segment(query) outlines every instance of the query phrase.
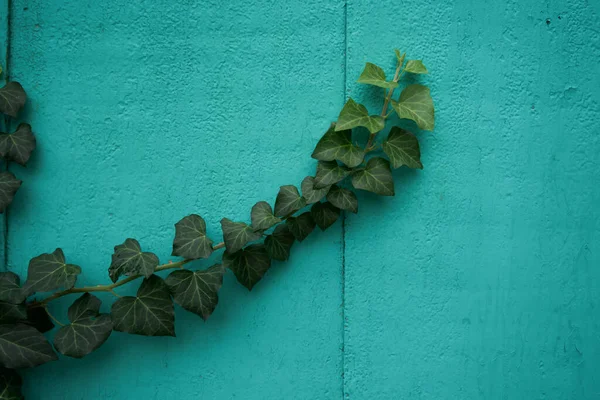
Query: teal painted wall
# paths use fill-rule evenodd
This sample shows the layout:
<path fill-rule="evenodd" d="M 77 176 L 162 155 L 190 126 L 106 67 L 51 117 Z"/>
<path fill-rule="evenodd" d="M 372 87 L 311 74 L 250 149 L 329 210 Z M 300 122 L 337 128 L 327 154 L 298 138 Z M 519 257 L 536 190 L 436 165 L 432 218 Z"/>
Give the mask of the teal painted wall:
<path fill-rule="evenodd" d="M 104 348 L 82 360 L 65 359 L 25 372 L 27 399 L 564 399 L 600 399 L 600 117 L 600 4 L 596 1 L 428 1 L 424 2 L 294 1 L 209 2 L 12 0 L 9 74 L 23 83 L 31 97 L 24 117 L 34 126 L 40 145 L 27 169 L 12 168 L 25 182 L 9 215 L 8 269 L 24 274 L 30 257 L 62 247 L 70 261 L 84 267 L 80 284 L 106 283 L 112 246 L 131 236 L 168 261 L 174 222 L 193 211 L 206 217 L 212 237 L 218 237 L 220 218 L 248 219 L 251 206 L 258 200 L 273 200 L 280 184 L 297 184 L 315 168 L 308 155 L 349 94 L 378 108 L 373 91 L 353 83 L 366 60 L 393 67 L 392 48 L 399 47 L 424 60 L 432 74 L 422 80 L 432 87 L 438 122 L 434 133 L 420 132 L 425 170 L 396 172 L 397 196 L 389 199 L 360 195 L 360 213 L 296 246 L 291 262 L 276 264 L 251 294 L 227 275 L 216 313 L 205 324 L 195 315 L 177 312 L 177 338 L 146 338 L 114 333 Z M 65 301 L 52 308 L 59 316 L 69 303 Z"/>

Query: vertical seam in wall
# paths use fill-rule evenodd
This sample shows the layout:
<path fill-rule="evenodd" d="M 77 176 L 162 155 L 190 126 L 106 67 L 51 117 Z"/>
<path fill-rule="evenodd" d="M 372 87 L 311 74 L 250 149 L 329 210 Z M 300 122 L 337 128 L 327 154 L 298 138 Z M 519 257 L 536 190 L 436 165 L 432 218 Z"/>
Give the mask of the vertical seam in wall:
<path fill-rule="evenodd" d="M 342 334 L 341 365 L 342 369 L 341 373 L 342 381 L 342 400 L 346 399 L 346 385 L 345 374 L 346 368 L 345 361 L 346 319 L 345 306 L 346 286 L 345 271 L 346 233 L 346 212 L 342 210 L 341 235 L 341 273 L 342 285 L 341 289 L 342 301 Z M 347 93 L 347 61 L 348 57 L 347 34 L 348 21 L 347 16 L 347 0 L 344 0 L 344 14 L 343 18 L 344 22 L 344 50 L 343 73 L 343 102 L 345 105 Z"/>
<path fill-rule="evenodd" d="M 6 0 L 6 31 L 5 33 L 6 37 L 5 46 L 6 44 L 5 55 L 4 78 L 5 82 L 9 82 L 10 76 L 11 39 L 12 8 L 12 0 Z M 8 242 L 9 238 L 9 209 L 7 208 L 4 212 L 3 241 L 3 270 L 5 271 L 9 269 L 9 255 L 8 257 L 9 246 Z M 5 115 L 4 122 L 4 127 L 8 133 L 10 129 L 9 117 Z M 6 171 L 9 171 L 9 164 L 6 160 Z"/>

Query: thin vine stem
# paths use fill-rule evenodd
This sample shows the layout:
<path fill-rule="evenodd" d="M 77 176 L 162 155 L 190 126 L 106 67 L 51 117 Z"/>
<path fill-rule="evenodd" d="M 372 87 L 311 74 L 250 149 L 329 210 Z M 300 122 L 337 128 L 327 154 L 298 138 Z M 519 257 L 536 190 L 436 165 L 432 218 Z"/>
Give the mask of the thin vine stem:
<path fill-rule="evenodd" d="M 384 104 L 380 115 L 384 120 L 388 118 L 391 113 L 388 114 L 387 111 L 392 96 L 395 89 L 393 87 L 388 90 L 387 96 L 385 96 Z M 376 137 L 378 132 L 375 132 L 370 134 L 367 144 L 365 147 L 365 152 L 367 153 L 373 150 L 373 143 Z M 392 81 L 397 83 L 399 80 L 403 72 L 402 69 L 403 62 L 398 61 L 397 66 L 394 77 Z"/>

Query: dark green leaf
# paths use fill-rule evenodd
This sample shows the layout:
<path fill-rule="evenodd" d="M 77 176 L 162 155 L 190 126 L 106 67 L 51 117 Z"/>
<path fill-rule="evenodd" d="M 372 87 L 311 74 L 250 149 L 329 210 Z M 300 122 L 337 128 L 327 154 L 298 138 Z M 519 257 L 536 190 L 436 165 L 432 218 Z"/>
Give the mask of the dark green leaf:
<path fill-rule="evenodd" d="M 215 264 L 209 268 L 201 271 L 179 270 L 172 272 L 165 281 L 173 296 L 175 302 L 185 309 L 200 316 L 206 321 L 213 312 L 217 305 L 218 301 L 218 292 L 222 285 L 223 281 L 224 269 L 221 264 Z"/>
<path fill-rule="evenodd" d="M 314 188 L 324 188 L 339 182 L 350 174 L 350 170 L 342 166 L 339 166 L 336 161 L 320 161 L 317 166 L 317 170 L 316 175 L 314 182 Z"/>
<path fill-rule="evenodd" d="M 370 159 L 367 163 L 366 168 L 355 172 L 352 177 L 352 183 L 355 188 L 372 192 L 384 196 L 394 196 L 394 186 L 390 166 L 388 161 L 380 157 L 376 157 Z"/>
<path fill-rule="evenodd" d="M 70 321 L 74 321 L 85 318 L 90 317 L 94 317 L 98 315 L 100 309 L 101 303 L 100 299 L 95 296 L 89 293 L 85 293 L 72 303 L 68 310 L 68 317 Z"/>
<path fill-rule="evenodd" d="M 115 246 L 111 265 L 109 268 L 109 275 L 113 283 L 117 281 L 121 275 L 133 276 L 136 275 L 142 275 L 148 277 L 153 274 L 155 269 L 159 263 L 159 259 L 154 253 L 148 252 L 142 252 L 141 247 L 138 241 L 134 239 L 128 238 L 123 244 Z"/>
<path fill-rule="evenodd" d="M 351 168 L 361 164 L 364 158 L 364 150 L 353 144 L 351 140 L 352 134 L 352 130 L 335 130 L 335 125 L 330 128 L 320 140 L 312 154 L 312 158 L 322 161 L 331 161 L 338 160 Z"/>
<path fill-rule="evenodd" d="M 13 134 L 0 134 L 0 156 L 5 157 L 12 161 L 24 166 L 30 158 L 31 152 L 36 148 L 36 141 L 29 124 L 21 123 Z"/>
<path fill-rule="evenodd" d="M 27 307 L 27 320 L 22 322 L 33 327 L 37 330 L 42 333 L 48 332 L 54 328 L 54 324 L 47 312 L 43 307 Z"/>
<path fill-rule="evenodd" d="M 12 272 L 0 272 L 0 301 L 16 304 L 22 303 L 25 299 L 25 295 L 22 290 L 20 286 L 20 279 L 18 275 Z"/>
<path fill-rule="evenodd" d="M 265 239 L 264 244 L 270 258 L 279 261 L 286 261 L 289 257 L 291 248 L 295 240 L 295 236 L 291 233 L 287 224 L 281 224 L 276 227 L 272 234 L 267 236 Z"/>
<path fill-rule="evenodd" d="M 316 203 L 322 199 L 326 195 L 329 190 L 329 185 L 318 189 L 314 187 L 315 178 L 308 175 L 302 182 L 301 187 L 303 196 L 308 204 Z"/>
<path fill-rule="evenodd" d="M 144 279 L 137 293 L 136 297 L 127 296 L 119 299 L 112 305 L 111 313 L 114 330 L 134 334 L 150 336 L 175 336 L 174 325 L 174 308 L 169 289 L 164 282 L 163 279 L 156 275 L 152 275 Z"/>
<path fill-rule="evenodd" d="M 410 73 L 421 74 L 427 74 L 428 72 L 421 60 L 408 60 L 405 67 L 405 71 Z"/>
<path fill-rule="evenodd" d="M 328 202 L 323 203 L 319 202 L 314 204 L 311 209 L 311 214 L 314 220 L 321 230 L 325 230 L 333 224 L 338 218 L 340 214 L 340 209 L 339 209 Z"/>
<path fill-rule="evenodd" d="M 392 127 L 387 139 L 383 142 L 382 146 L 383 150 L 389 158 L 393 168 L 398 168 L 403 165 L 413 168 L 423 169 L 423 166 L 420 160 L 420 149 L 418 140 L 413 134 L 399 127 Z"/>
<path fill-rule="evenodd" d="M 387 89 L 394 88 L 398 86 L 397 82 L 387 82 L 385 74 L 382 68 L 374 64 L 367 62 L 363 71 L 357 81 L 359 83 L 368 84 L 376 86 Z"/>
<path fill-rule="evenodd" d="M 313 231 L 315 226 L 315 222 L 310 212 L 306 212 L 296 217 L 291 217 L 286 220 L 286 224 L 293 235 L 298 241 L 302 241 Z"/>
<path fill-rule="evenodd" d="M 330 191 L 327 196 L 327 200 L 334 206 L 340 209 L 350 211 L 357 214 L 358 208 L 358 201 L 356 195 L 351 191 L 347 189 L 338 187 L 339 186 L 335 185 L 331 187 Z"/>
<path fill-rule="evenodd" d="M 0 112 L 15 118 L 17 117 L 19 112 L 24 105 L 26 101 L 27 97 L 25 92 L 21 85 L 17 82 L 8 82 L 4 87 L 0 88 Z"/>
<path fill-rule="evenodd" d="M 281 186 L 275 202 L 275 215 L 279 217 L 285 217 L 301 209 L 306 206 L 306 200 L 299 194 L 298 190 L 295 186 L 291 185 L 287 185 L 285 186 Z"/>
<path fill-rule="evenodd" d="M 173 248 L 172 255 L 179 256 L 189 259 L 209 258 L 213 251 L 212 245 L 213 241 L 206 236 L 206 225 L 203 218 L 196 214 L 192 214 L 185 217 L 175 224 L 176 232 L 175 238 L 173 244 Z"/>
<path fill-rule="evenodd" d="M 222 228 L 225 245 L 228 251 L 232 253 L 238 251 L 249 242 L 260 239 L 262 236 L 262 232 L 255 232 L 251 227 L 244 223 L 240 222 L 234 222 L 224 217 L 221 221 Z"/>
<path fill-rule="evenodd" d="M 32 259 L 29 264 L 27 280 L 23 289 L 27 295 L 37 292 L 49 292 L 60 288 L 69 289 L 73 287 L 78 276 L 81 272 L 81 268 L 76 265 L 66 263 L 62 249 L 58 248 L 52 253 L 45 253 Z"/>
<path fill-rule="evenodd" d="M 262 278 L 271 265 L 271 260 L 263 244 L 254 244 L 234 253 L 227 251 L 223 254 L 223 265 L 231 270 L 234 274 L 239 282 L 250 291 Z"/>
<path fill-rule="evenodd" d="M 253 206 L 251 212 L 252 227 L 255 231 L 262 230 L 266 230 L 270 228 L 277 223 L 281 222 L 281 219 L 274 216 L 272 208 L 268 203 L 264 201 L 260 201 Z"/>
<path fill-rule="evenodd" d="M 110 315 L 106 314 L 101 314 L 96 316 L 90 316 L 81 318 L 74 321 L 70 324 L 60 328 L 54 338 L 54 346 L 60 353 L 72 358 L 81 358 L 99 348 L 108 338 L 112 332 L 113 327 Z"/>
<path fill-rule="evenodd" d="M 4 171 L 0 173 L 0 213 L 3 213 L 4 211 L 12 202 L 15 194 L 20 187 L 23 181 L 16 179 L 15 175 L 8 171 Z"/>
<path fill-rule="evenodd" d="M 339 115 L 335 130 L 339 131 L 354 128 L 360 126 L 367 128 L 372 133 L 378 132 L 384 128 L 385 122 L 381 116 L 377 115 L 369 116 L 368 111 L 364 105 L 356 103 L 351 97 L 346 103 Z"/>
<path fill-rule="evenodd" d="M 21 378 L 15 370 L 0 367 L 0 400 L 23 400 L 24 398 L 21 391 L 22 382 Z"/>
<path fill-rule="evenodd" d="M 434 129 L 434 107 L 429 88 L 425 86 L 417 84 L 413 84 L 406 87 L 401 94 L 398 102 L 392 100 L 392 106 L 399 116 L 401 118 L 411 119 L 416 122 L 419 128 L 430 131 Z"/>
<path fill-rule="evenodd" d="M 23 324 L 2 324 L 0 327 L 0 364 L 7 368 L 13 368 L 15 369 L 32 367 L 56 360 L 57 357 L 51 346 L 43 335 L 37 330 L 31 326 Z"/>
<path fill-rule="evenodd" d="M 10 323 L 19 321 L 27 319 L 27 307 L 23 304 L 13 304 L 0 301 L 0 324 Z"/>

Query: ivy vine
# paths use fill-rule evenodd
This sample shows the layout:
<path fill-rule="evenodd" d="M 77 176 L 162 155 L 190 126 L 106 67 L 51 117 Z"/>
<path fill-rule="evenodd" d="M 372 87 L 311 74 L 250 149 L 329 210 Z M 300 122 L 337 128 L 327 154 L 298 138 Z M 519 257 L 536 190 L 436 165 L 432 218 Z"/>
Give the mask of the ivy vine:
<path fill-rule="evenodd" d="M 422 169 L 418 139 L 414 134 L 399 126 L 391 127 L 386 138 L 379 143 L 377 136 L 384 129 L 389 116 L 394 112 L 402 119 L 413 120 L 421 130 L 434 130 L 434 108 L 429 88 L 420 84 L 407 84 L 396 100 L 393 96 L 404 73 L 427 74 L 427 70 L 420 60 L 405 60 L 405 55 L 396 50 L 397 65 L 392 79 L 388 80 L 383 69 L 373 63 L 367 63 L 357 82 L 383 88 L 383 108 L 379 114 L 370 114 L 366 107 L 349 98 L 337 118 L 316 145 L 311 157 L 318 161 L 315 175 L 306 177 L 299 187 L 288 185 L 280 187 L 273 207 L 266 200 L 255 203 L 250 214 L 250 223 L 233 221 L 227 218 L 221 220 L 223 241 L 217 244 L 208 236 L 204 219 L 196 214 L 188 215 L 176 223 L 172 255 L 182 257 L 180 261 L 161 264 L 157 256 L 143 247 L 136 239 L 130 238 L 115 246 L 108 274 L 112 283 L 86 287 L 74 287 L 82 267 L 68 263 L 61 248 L 30 259 L 26 282 L 22 286 L 19 276 L 12 272 L 0 272 L 0 399 L 22 399 L 21 379 L 16 370 L 40 365 L 58 359 L 57 352 L 69 357 L 81 358 L 97 349 L 116 331 L 152 336 L 175 336 L 174 303 L 206 320 L 215 310 L 224 274 L 230 269 L 240 284 L 251 290 L 270 268 L 272 261 L 287 261 L 294 243 L 303 241 L 317 226 L 324 231 L 337 221 L 343 211 L 358 213 L 358 200 L 352 188 L 384 196 L 395 195 L 392 169 L 403 167 Z M 30 125 L 21 122 L 12 133 L 0 133 L 0 154 L 6 161 L 7 170 L 0 173 L 0 212 L 8 207 L 22 183 L 8 168 L 10 161 L 25 166 L 36 144 Z M 8 82 L 0 91 L 0 110 L 5 116 L 7 129 L 26 103 L 27 96 L 19 82 Z M 66 318 L 56 318 L 49 312 L 49 304 L 57 298 L 80 293 L 68 309 Z M 199 259 L 205 259 L 223 248 L 222 261 L 205 269 L 186 269 L 187 264 Z M 109 292 L 117 297 L 108 314 L 101 312 L 101 302 L 93 292 Z M 140 279 L 141 283 L 135 296 L 119 296 L 114 289 Z M 367 128 L 369 135 L 364 146 L 354 135 L 359 127 Z M 56 325 L 60 325 L 51 344 L 44 335 Z M 174 269 L 165 279 L 155 273 Z"/>

